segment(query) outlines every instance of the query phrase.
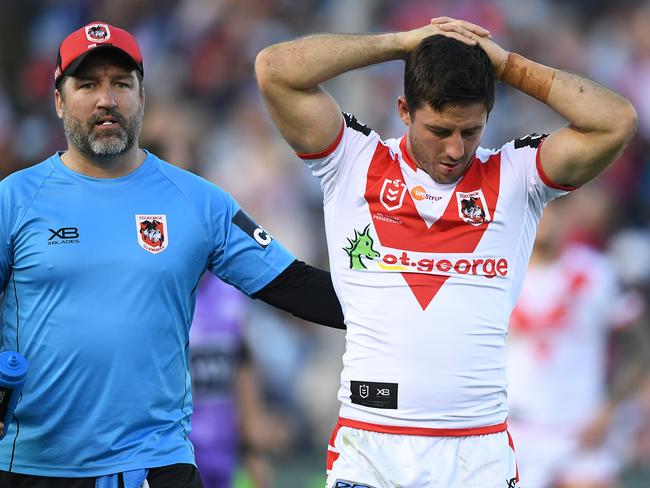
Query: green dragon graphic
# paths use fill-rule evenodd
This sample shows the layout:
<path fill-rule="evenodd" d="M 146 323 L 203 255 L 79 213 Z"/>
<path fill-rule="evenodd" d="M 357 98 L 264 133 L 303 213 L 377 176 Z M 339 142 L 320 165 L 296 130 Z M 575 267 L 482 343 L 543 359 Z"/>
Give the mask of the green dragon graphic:
<path fill-rule="evenodd" d="M 380 257 L 380 254 L 373 249 L 373 240 L 369 232 L 370 224 L 368 224 L 360 234 L 355 228 L 355 234 L 353 239 L 347 238 L 349 246 L 343 248 L 350 258 L 350 269 L 359 270 L 367 269 L 362 260 L 361 257 L 372 259 Z"/>

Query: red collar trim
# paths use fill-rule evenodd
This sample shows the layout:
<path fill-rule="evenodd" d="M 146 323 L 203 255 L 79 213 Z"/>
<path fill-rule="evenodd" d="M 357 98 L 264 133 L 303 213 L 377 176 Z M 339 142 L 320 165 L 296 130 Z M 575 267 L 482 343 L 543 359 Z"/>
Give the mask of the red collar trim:
<path fill-rule="evenodd" d="M 400 144 L 400 148 L 403 159 L 409 167 L 415 171 L 417 171 L 418 167 L 414 161 L 411 157 L 407 147 L 406 139 L 408 135 L 408 133 L 401 138 Z"/>

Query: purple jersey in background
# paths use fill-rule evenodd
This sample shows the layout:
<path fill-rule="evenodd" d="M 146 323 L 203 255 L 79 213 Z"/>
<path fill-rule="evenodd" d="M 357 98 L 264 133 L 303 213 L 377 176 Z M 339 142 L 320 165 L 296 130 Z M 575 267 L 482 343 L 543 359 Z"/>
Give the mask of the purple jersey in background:
<path fill-rule="evenodd" d="M 246 357 L 241 328 L 244 318 L 244 295 L 235 288 L 223 282 L 209 272 L 202 277 L 197 294 L 196 307 L 190 334 L 190 353 L 193 399 L 192 431 L 190 437 L 195 449 L 196 460 L 205 488 L 231 488 L 232 477 L 237 467 L 237 454 L 239 446 L 239 425 L 234 388 L 237 368 Z"/>

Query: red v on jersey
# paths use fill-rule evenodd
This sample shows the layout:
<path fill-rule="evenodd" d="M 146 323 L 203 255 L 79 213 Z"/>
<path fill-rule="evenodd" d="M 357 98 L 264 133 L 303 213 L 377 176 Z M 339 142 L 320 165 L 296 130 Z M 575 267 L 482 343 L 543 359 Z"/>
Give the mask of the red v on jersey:
<path fill-rule="evenodd" d="M 475 158 L 465 174 L 456 186 L 447 207 L 440 218 L 429 228 L 420 215 L 409 192 L 405 192 L 402 204 L 397 208 L 388 211 L 390 216 L 398 218 L 402 224 L 394 223 L 374 216 L 387 214 L 387 208 L 381 201 L 381 194 L 387 180 L 404 184 L 404 177 L 397 157 L 393 159 L 387 146 L 379 142 L 368 170 L 365 195 L 379 241 L 384 246 L 416 252 L 439 253 L 470 253 L 474 252 L 491 221 L 484 222 L 479 225 L 473 225 L 461 217 L 463 209 L 459 209 L 459 200 L 455 194 L 467 194 L 480 190 L 487 206 L 487 215 L 494 217 L 499 194 L 500 178 L 500 153 L 492 155 L 485 164 Z M 442 286 L 449 277 L 445 276 L 414 273 L 401 273 L 424 311 Z M 401 144 L 405 160 L 412 165 L 405 152 L 405 145 Z"/>

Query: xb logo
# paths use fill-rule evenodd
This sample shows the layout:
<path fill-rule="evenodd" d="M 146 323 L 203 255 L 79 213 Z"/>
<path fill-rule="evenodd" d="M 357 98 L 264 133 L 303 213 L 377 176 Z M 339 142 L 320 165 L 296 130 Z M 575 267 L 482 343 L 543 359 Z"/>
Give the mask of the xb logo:
<path fill-rule="evenodd" d="M 65 240 L 70 239 L 75 239 L 79 238 L 79 233 L 78 228 L 71 227 L 69 228 L 61 228 L 57 230 L 47 229 L 52 233 L 48 241 L 56 238 Z"/>

